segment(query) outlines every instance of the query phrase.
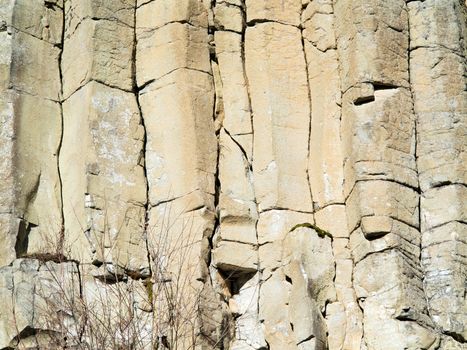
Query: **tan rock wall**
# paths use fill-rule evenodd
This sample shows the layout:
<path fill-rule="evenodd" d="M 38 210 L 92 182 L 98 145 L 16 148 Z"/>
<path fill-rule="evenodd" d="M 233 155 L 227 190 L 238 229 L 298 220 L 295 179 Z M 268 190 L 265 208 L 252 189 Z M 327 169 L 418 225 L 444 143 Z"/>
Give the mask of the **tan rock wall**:
<path fill-rule="evenodd" d="M 227 349 L 238 350 L 327 349 L 336 350 L 465 349 L 467 340 L 466 277 L 466 136 L 466 3 L 456 0 L 395 1 L 368 0 L 0 0 L 0 241 L 0 348 L 180 349 Z"/>

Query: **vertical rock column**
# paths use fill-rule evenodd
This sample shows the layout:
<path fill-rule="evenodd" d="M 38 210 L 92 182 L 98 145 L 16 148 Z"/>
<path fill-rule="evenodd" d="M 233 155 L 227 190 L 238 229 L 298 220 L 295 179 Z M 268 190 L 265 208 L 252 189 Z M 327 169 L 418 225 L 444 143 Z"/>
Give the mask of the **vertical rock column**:
<path fill-rule="evenodd" d="M 405 1 L 356 1 L 342 0 L 335 3 L 337 48 L 339 55 L 342 97 L 342 133 L 345 154 L 344 173 L 344 190 L 352 256 L 355 264 L 353 283 L 364 317 L 364 345 L 371 349 L 434 348 L 437 344 L 437 338 L 430 328 L 422 282 L 422 273 L 419 260 L 420 248 L 418 183 L 415 156 L 415 123 L 408 71 L 408 15 Z"/>
<path fill-rule="evenodd" d="M 259 313 L 264 329 L 265 339 L 271 349 L 295 349 L 299 347 L 324 348 L 326 343 L 326 328 L 321 313 L 326 301 L 335 300 L 334 288 L 323 287 L 317 276 L 303 275 L 301 271 L 308 271 L 305 266 L 312 251 L 291 252 L 289 247 L 295 247 L 293 243 L 285 244 L 294 225 L 305 223 L 314 224 L 313 209 L 309 180 L 308 167 L 310 128 L 310 103 L 306 64 L 301 32 L 299 26 L 301 22 L 302 1 L 287 1 L 286 7 L 282 1 L 246 1 L 247 28 L 245 35 L 245 65 L 250 94 L 253 119 L 253 152 L 252 163 L 255 192 L 259 216 L 257 227 L 259 250 L 259 268 L 261 272 L 259 299 Z M 323 264 L 318 276 L 333 276 L 334 272 L 332 253 Z M 307 285 L 314 285 L 310 290 L 323 288 L 324 292 L 315 300 Z M 311 244 L 315 231 L 309 230 L 303 239 Z M 300 301 L 308 300 L 313 307 L 307 307 L 305 313 Z M 326 241 L 328 246 L 330 251 L 330 241 Z"/>
<path fill-rule="evenodd" d="M 63 140 L 60 155 L 60 168 L 63 186 L 63 207 L 65 226 L 65 251 L 74 258 L 84 263 L 105 264 L 112 274 L 120 268 L 130 271 L 136 276 L 144 276 L 149 274 L 144 232 L 145 224 L 146 186 L 144 167 L 144 130 L 136 97 L 133 91 L 134 28 L 135 0 L 109 1 L 65 1 L 65 29 L 64 50 L 62 58 L 63 90 Z"/>
<path fill-rule="evenodd" d="M 197 0 L 138 2 L 136 17 L 137 31 L 136 71 L 139 99 L 146 129 L 146 167 L 149 189 L 148 228 L 148 244 L 158 297 L 156 302 L 160 315 L 154 328 L 158 335 L 168 337 L 169 343 L 181 348 L 204 344 L 209 348 L 220 346 L 221 340 L 227 334 L 219 326 L 222 322 L 222 312 L 215 302 L 216 297 L 210 283 L 208 267 L 210 256 L 210 245 L 215 223 L 215 207 L 218 148 L 213 117 L 215 94 L 209 49 L 207 9 Z M 165 296 L 158 291 L 171 290 Z"/>
<path fill-rule="evenodd" d="M 1 1 L 0 9 L 0 179 L 0 239 L 3 243 L 3 248 L 0 254 L 0 266 L 8 265 L 17 257 L 35 253 L 56 253 L 59 248 L 62 228 L 61 201 L 61 190 L 57 159 L 61 136 L 60 87 L 59 60 L 61 49 L 63 13 L 60 2 L 45 2 L 41 0 Z"/>
<path fill-rule="evenodd" d="M 253 155 L 253 131 L 250 100 L 244 65 L 244 42 L 245 20 L 244 4 L 237 1 L 217 2 L 214 11 L 214 22 L 215 26 L 214 39 L 217 64 L 213 65 L 214 75 L 218 66 L 218 77 L 215 81 L 216 85 L 216 100 L 222 104 L 221 113 L 218 117 L 219 123 L 219 199 L 218 204 L 219 226 L 213 241 L 213 274 L 223 297 L 229 305 L 231 314 L 235 320 L 235 334 L 230 349 L 257 349 L 266 347 L 258 312 L 259 284 L 260 274 L 258 270 L 258 243 L 256 231 L 256 225 L 258 217 L 257 205 L 253 185 L 252 163 Z"/>
<path fill-rule="evenodd" d="M 408 3 L 410 19 L 410 74 L 417 118 L 417 148 L 419 177 L 421 193 L 422 265 L 424 269 L 424 286 L 431 318 L 443 333 L 450 335 L 459 341 L 467 341 L 467 320 L 466 285 L 467 271 L 465 258 L 467 253 L 466 232 L 467 210 L 466 170 L 465 165 L 467 160 L 466 141 L 467 100 L 465 70 L 466 64 L 465 55 L 467 30 L 465 22 L 466 18 L 466 7 L 461 1 L 416 1 Z"/>
<path fill-rule="evenodd" d="M 359 349 L 363 333 L 362 316 L 352 284 L 353 264 L 349 247 L 349 232 L 347 228 L 344 193 L 344 167 L 343 145 L 341 135 L 341 93 L 338 56 L 336 44 L 334 24 L 334 11 L 332 1 L 312 1 L 307 3 L 302 14 L 302 34 L 306 56 L 311 102 L 311 127 L 308 170 L 315 214 L 316 226 L 329 232 L 333 237 L 332 247 L 336 263 L 336 276 L 334 280 L 338 301 L 327 306 L 326 313 L 329 334 L 328 343 L 329 349 Z"/>

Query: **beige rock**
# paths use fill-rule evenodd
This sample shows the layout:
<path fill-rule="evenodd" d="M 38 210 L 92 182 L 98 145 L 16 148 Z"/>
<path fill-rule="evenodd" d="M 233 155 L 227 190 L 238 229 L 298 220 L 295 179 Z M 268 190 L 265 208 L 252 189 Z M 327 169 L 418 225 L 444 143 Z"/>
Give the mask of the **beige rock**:
<path fill-rule="evenodd" d="M 439 1 L 429 0 L 429 1 L 409 3 L 407 5 L 410 17 L 410 34 L 411 36 L 410 45 L 412 49 L 419 47 L 430 47 L 441 46 L 447 49 L 460 52 L 462 49 L 462 41 L 459 40 L 463 35 L 466 23 L 462 24 L 465 7 L 459 2 L 448 0 Z"/>
<path fill-rule="evenodd" d="M 143 238 L 146 197 L 146 182 L 142 165 L 142 158 L 144 131 L 137 103 L 134 95 L 92 81 L 68 99 L 63 105 L 64 125 L 63 143 L 60 154 L 60 169 L 63 188 L 63 207 L 65 222 L 66 249 L 71 249 L 72 256 L 79 260 L 89 262 L 91 258 L 101 262 L 112 262 L 130 270 L 141 271 L 147 268 L 147 255 Z"/>
<path fill-rule="evenodd" d="M 241 8 L 237 6 L 233 6 L 230 4 L 225 2 L 217 3 L 214 9 L 214 20 L 217 30 L 225 30 L 237 32 L 241 34 L 245 26 L 243 13 Z"/>
<path fill-rule="evenodd" d="M 225 115 L 223 126 L 242 147 L 251 163 L 252 159 L 252 134 L 252 126 L 251 109 L 245 72 L 243 57 L 242 38 L 240 34 L 224 31 L 216 31 L 214 37 L 216 45 L 216 54 L 219 64 L 221 80 L 222 80 L 222 93 Z"/>
<path fill-rule="evenodd" d="M 207 30 L 204 28 L 195 27 L 188 24 L 178 23 L 169 23 L 161 28 L 149 33 L 138 33 L 137 37 L 138 43 L 136 53 L 136 59 L 137 63 L 136 75 L 138 86 L 142 86 L 151 81 L 160 79 L 166 75 L 179 69 L 184 68 L 196 71 L 211 73 L 211 67 L 209 59 L 208 42 Z"/>
<path fill-rule="evenodd" d="M 301 0 L 246 0 L 246 6 L 247 22 L 264 21 L 264 20 L 274 22 L 289 24 L 296 26 L 300 25 L 301 5 Z"/>
<path fill-rule="evenodd" d="M 5 248 L 0 255 L 0 266 L 11 264 L 15 257 L 39 250 L 55 252 L 62 224 L 61 212 L 60 183 L 57 162 L 57 156 L 61 135 L 60 106 L 53 101 L 58 100 L 60 83 L 59 68 L 59 49 L 53 46 L 53 40 L 41 39 L 41 18 L 50 16 L 50 29 L 61 33 L 62 11 L 46 8 L 41 1 L 5 1 L 0 4 L 0 41 L 0 122 L 1 126 L 0 139 L 0 175 L 2 179 L 0 187 L 0 235 L 5 243 Z M 27 20 L 25 14 L 32 13 Z"/>
<path fill-rule="evenodd" d="M 332 251 L 331 240 L 329 237 L 320 238 L 315 231 L 309 228 L 298 228 L 286 235 L 283 245 L 283 261 L 286 262 L 290 261 L 291 264 L 297 263 L 298 271 L 295 267 L 291 267 L 294 274 L 299 273 L 305 282 L 306 289 L 309 296 L 316 304 L 318 310 L 324 310 L 327 303 L 332 302 L 336 300 L 336 294 L 334 285 L 335 269 L 335 262 Z M 285 271 L 287 274 L 287 267 Z M 295 286 L 291 289 L 294 290 Z"/>
<path fill-rule="evenodd" d="M 15 201 L 14 212 L 21 221 L 16 232 L 16 254 L 21 255 L 32 253 L 47 252 L 56 253 L 60 248 L 63 233 L 62 214 L 61 183 L 58 166 L 58 153 L 62 136 L 61 113 L 59 104 L 51 101 L 25 94 L 16 94 L 12 102 L 16 119 L 15 126 L 15 154 L 14 158 L 16 182 L 15 187 Z"/>
<path fill-rule="evenodd" d="M 309 161 L 308 165 L 309 179 L 315 207 L 319 208 L 332 203 L 344 203 L 343 190 L 344 177 L 343 170 L 344 162 L 340 127 L 341 111 L 341 97 L 338 66 L 338 58 L 335 50 L 330 50 L 324 53 L 321 52 L 309 43 L 305 41 L 305 49 L 308 66 L 308 76 L 310 88 L 311 106 L 311 131 L 309 149 Z"/>
<path fill-rule="evenodd" d="M 217 149 L 217 143 L 214 130 L 213 111 L 214 98 L 212 77 L 206 73 L 187 69 L 180 69 L 152 84 L 142 91 L 139 99 L 146 129 L 146 168 L 149 186 L 149 199 L 152 206 L 165 201 L 189 195 L 193 198 L 186 209 L 192 209 L 204 206 L 213 209 L 214 199 L 214 175 L 216 171 Z"/>
<path fill-rule="evenodd" d="M 363 232 L 360 227 L 351 234 L 349 247 L 350 247 L 355 264 L 371 253 L 383 251 L 388 249 L 395 248 L 403 252 L 407 256 L 416 261 L 419 257 L 420 253 L 420 234 L 418 230 L 402 222 L 393 219 L 392 224 L 392 231 L 377 238 L 372 238 L 370 241 Z"/>
<path fill-rule="evenodd" d="M 419 157 L 418 164 L 420 172 L 420 187 L 425 191 L 432 187 L 448 183 L 465 183 L 467 178 L 464 163 L 467 156 L 464 149 L 465 139 L 465 116 L 467 112 L 466 93 L 463 88 L 465 81 L 463 74 L 465 63 L 463 58 L 458 55 L 462 50 L 461 45 L 462 33 L 465 29 L 462 5 L 454 1 L 448 1 L 436 2 L 430 2 L 409 5 L 411 30 L 411 78 L 413 85 L 415 101 L 415 110 L 419 118 Z M 440 21 L 438 16 L 441 12 L 446 20 Z M 434 22 L 438 24 L 435 26 L 429 25 Z"/>
<path fill-rule="evenodd" d="M 377 82 L 400 87 L 408 87 L 408 15 L 404 0 L 393 1 L 389 3 L 383 0 L 373 0 L 369 1 L 363 0 L 340 0 L 335 3 L 334 10 L 336 18 L 335 23 L 337 43 L 340 58 L 341 70 L 341 83 L 342 91 L 346 91 L 350 88 L 364 82 Z"/>
<path fill-rule="evenodd" d="M 458 222 L 452 222 L 439 227 L 428 230 L 423 233 L 421 259 L 425 274 L 424 283 L 424 288 L 426 296 L 429 301 L 430 313 L 434 322 L 444 329 L 465 339 L 467 335 L 465 326 L 467 322 L 466 317 L 467 313 L 465 299 L 465 281 L 467 277 L 467 272 L 463 263 L 463 258 L 467 251 L 467 246 L 463 240 L 466 231 L 465 224 Z"/>
<path fill-rule="evenodd" d="M 413 227 L 418 227 L 419 223 L 419 216 L 418 207 L 419 197 L 416 191 L 410 188 L 388 181 L 377 180 L 375 181 L 363 181 L 356 183 L 354 188 L 347 201 L 347 217 L 349 230 L 352 231 L 358 226 L 363 217 L 370 216 L 375 216 L 386 222 L 391 218 L 404 222 Z M 373 238 L 386 232 L 379 232 L 386 229 L 379 227 L 371 227 L 366 225 L 366 238 Z M 377 231 L 370 231 L 372 229 Z"/>
<path fill-rule="evenodd" d="M 36 332 L 58 330 L 65 326 L 60 322 L 69 321 L 69 319 L 53 316 L 62 313 L 69 314 L 74 311 L 71 307 L 79 295 L 79 272 L 75 263 L 69 262 L 59 264 L 51 262 L 43 262 L 33 259 L 18 259 L 10 266 L 0 268 L 0 294 L 2 302 L 2 316 L 0 320 L 0 347 L 4 348 L 17 346 L 17 339 L 22 339 L 29 329 Z M 69 322 L 67 327 L 72 333 L 73 323 Z M 29 340 L 23 340 L 24 345 Z"/>
<path fill-rule="evenodd" d="M 316 14 L 328 14 L 328 15 L 333 13 L 333 0 L 302 0 L 302 9 L 303 7 L 302 16 L 302 24 L 311 18 Z"/>
<path fill-rule="evenodd" d="M 58 101 L 60 93 L 60 85 L 59 66 L 58 62 L 59 56 L 59 49 L 51 44 L 28 34 L 13 29 L 13 39 L 10 74 L 10 86 L 14 89 L 29 94 L 51 100 Z"/>
<path fill-rule="evenodd" d="M 258 217 L 253 189 L 251 172 L 249 163 L 243 151 L 233 138 L 222 129 L 220 133 L 219 140 L 220 153 L 219 156 L 219 178 L 221 185 L 218 208 L 221 222 L 220 225 L 220 235 L 222 239 L 237 241 L 247 243 L 256 244 L 257 240 L 256 233 L 256 222 Z"/>
<path fill-rule="evenodd" d="M 293 337 L 293 332 L 290 323 L 288 301 L 289 303 L 289 295 L 292 286 L 285 279 L 284 274 L 280 269 L 268 279 L 261 284 L 259 304 L 259 314 L 260 318 L 263 322 L 264 332 L 265 338 L 270 347 L 281 349 L 296 349 L 296 343 Z"/>
<path fill-rule="evenodd" d="M 328 13 L 315 12 L 309 20 L 305 22 L 304 26 L 303 35 L 304 39 L 308 40 L 316 48 L 320 51 L 325 51 L 329 49 L 336 49 L 336 42 L 334 32 L 334 17 Z M 329 3 L 327 6 L 331 6 Z"/>
<path fill-rule="evenodd" d="M 335 238 L 349 238 L 349 232 L 347 226 L 347 221 L 345 207 L 344 205 L 329 205 L 315 212 L 316 225 L 320 228 L 328 232 Z"/>
<path fill-rule="evenodd" d="M 6 24 L 11 26 L 19 31 L 29 34 L 52 44 L 61 44 L 63 25 L 63 14 L 62 9 L 56 6 L 46 6 L 43 0 L 15 0 L 10 3 L 13 3 L 12 16 L 6 20 Z M 2 2 L 2 7 L 5 6 Z"/>
<path fill-rule="evenodd" d="M 85 20 L 91 19 L 94 21 L 98 21 L 102 20 L 107 21 L 114 21 L 129 27 L 134 27 L 135 0 L 116 0 L 111 2 L 103 0 L 65 0 L 65 4 L 64 8 L 66 20 L 65 31 L 65 36 L 70 37 Z"/>
<path fill-rule="evenodd" d="M 255 135 L 253 150 L 253 166 L 255 181 L 255 191 L 260 211 L 277 208 L 305 211 L 312 211 L 306 167 L 308 152 L 310 109 L 304 54 L 299 30 L 290 26 L 276 23 L 263 23 L 247 29 L 245 41 L 246 70 L 250 88 L 253 114 L 253 127 Z"/>
<path fill-rule="evenodd" d="M 344 167 L 345 188 L 344 190 L 346 197 L 356 182 L 361 180 L 384 179 L 393 180 L 407 185 L 413 188 L 418 188 L 415 160 L 415 119 L 412 109 L 412 99 L 410 93 L 407 89 L 367 83 L 357 88 L 351 89 L 343 96 L 342 124 L 341 128 L 346 160 Z"/>
<path fill-rule="evenodd" d="M 66 347 L 154 349 L 166 342 L 178 349 L 258 350 L 262 349 L 337 350 L 464 349 L 466 335 L 465 260 L 466 111 L 465 64 L 467 6 L 459 0 L 392 1 L 374 0 L 0 0 L 0 242 L 0 348 L 25 349 Z M 66 330 L 67 344 L 55 345 L 57 329 Z M 333 237 L 319 237 L 322 229 Z"/>
<path fill-rule="evenodd" d="M 257 227 L 258 237 L 258 243 L 261 245 L 268 242 L 282 241 L 294 227 L 296 225 L 306 223 L 314 224 L 313 216 L 312 214 L 302 213 L 283 210 L 272 210 L 260 214 L 260 216 Z"/>
<path fill-rule="evenodd" d="M 464 72 L 465 68 L 465 26 L 466 7 L 458 1 L 435 1 L 408 3 L 411 39 L 410 68 L 410 75 L 414 97 L 414 109 L 417 116 L 417 145 L 419 177 L 420 187 L 422 191 L 420 207 L 422 239 L 421 260 L 425 275 L 425 291 L 432 321 L 441 329 L 459 339 L 465 340 L 467 336 L 465 314 L 465 268 L 459 256 L 464 256 L 465 244 L 460 237 L 465 236 L 465 228 L 463 224 L 466 216 L 465 200 L 466 196 L 464 184 L 467 180 L 465 166 L 466 155 L 465 148 L 465 123 L 467 110 Z M 455 342 L 443 342 L 439 349 L 456 348 Z"/>
<path fill-rule="evenodd" d="M 328 342 L 329 348 L 330 350 L 341 349 L 343 348 L 345 337 L 346 322 L 345 311 L 344 307 L 341 303 L 337 302 L 328 305 L 326 309 L 327 313 L 327 317 L 326 319 L 327 323 L 327 327 L 329 331 Z"/>
<path fill-rule="evenodd" d="M 235 328 L 235 338 L 232 343 L 230 349 L 256 349 L 268 346 L 264 338 L 262 326 L 259 319 L 258 309 L 259 287 L 259 273 L 255 273 L 251 278 L 251 274 L 235 276 L 235 274 L 231 277 L 234 283 L 233 287 L 238 290 L 229 301 L 230 305 L 235 304 L 235 309 L 231 311 L 237 316 Z"/>
<path fill-rule="evenodd" d="M 198 27 L 207 27 L 208 23 L 208 14 L 201 1 L 195 0 L 180 0 L 174 3 L 170 0 L 161 0 L 155 1 L 137 0 L 138 5 L 136 12 L 136 25 L 138 33 L 147 31 L 149 32 L 170 23 L 178 22 L 182 23 L 187 22 L 192 25 Z"/>
<path fill-rule="evenodd" d="M 465 222 L 467 218 L 467 191 L 466 186 L 460 185 L 451 185 L 432 189 L 422 194 L 420 203 L 421 211 L 421 225 L 422 233 L 432 228 L 454 221 Z"/>
<path fill-rule="evenodd" d="M 385 349 L 416 348 L 435 349 L 439 337 L 431 329 L 425 326 L 428 319 L 424 295 L 422 291 L 422 274 L 417 266 L 412 266 L 411 261 L 396 250 L 390 250 L 385 252 L 371 255 L 362 261 L 356 264 L 354 276 L 354 287 L 361 304 L 364 316 L 364 338 L 368 347 L 372 349 Z M 395 334 L 401 334 L 401 337 L 396 337 Z"/>
<path fill-rule="evenodd" d="M 132 69 L 134 29 L 115 20 L 93 20 L 88 18 L 83 21 L 71 35 L 65 39 L 62 58 L 63 94 L 66 99 L 78 89 L 90 81 L 97 81 L 109 86 L 124 90 L 131 91 L 133 86 Z"/>
<path fill-rule="evenodd" d="M 235 273 L 237 271 L 256 271 L 258 268 L 258 255 L 257 250 L 253 245 L 235 242 L 221 241 L 212 252 L 213 257 L 213 261 L 216 267 L 222 271 Z"/>

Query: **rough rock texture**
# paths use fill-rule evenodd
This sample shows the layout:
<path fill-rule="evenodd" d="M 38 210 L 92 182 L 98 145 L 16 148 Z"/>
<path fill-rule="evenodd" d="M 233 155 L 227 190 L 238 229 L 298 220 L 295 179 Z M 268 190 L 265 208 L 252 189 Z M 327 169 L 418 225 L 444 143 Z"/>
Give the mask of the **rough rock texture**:
<path fill-rule="evenodd" d="M 72 349 L 391 350 L 467 350 L 467 146 L 467 23 L 466 2 L 457 0 L 0 0 L 0 271 L 0 349 Z"/>

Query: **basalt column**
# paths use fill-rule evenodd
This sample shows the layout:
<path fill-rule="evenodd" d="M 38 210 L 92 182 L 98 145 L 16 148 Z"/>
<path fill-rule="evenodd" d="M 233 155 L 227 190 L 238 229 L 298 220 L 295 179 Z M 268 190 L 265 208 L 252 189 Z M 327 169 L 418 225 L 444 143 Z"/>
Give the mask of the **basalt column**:
<path fill-rule="evenodd" d="M 465 239 L 467 214 L 466 163 L 466 131 L 467 99 L 465 75 L 466 63 L 465 56 L 467 31 L 466 26 L 466 10 L 462 3 L 457 1 L 416 1 L 408 4 L 410 28 L 410 76 L 414 98 L 415 113 L 417 118 L 417 155 L 421 196 L 420 208 L 422 241 L 421 257 L 424 274 L 424 286 L 430 318 L 442 332 L 451 335 L 454 339 L 465 342 L 467 338 L 467 310 L 465 281 L 467 277 L 466 261 L 467 243 Z"/>
<path fill-rule="evenodd" d="M 61 50 L 63 12 L 60 4 L 56 2 L 26 1 L 1 1 L 0 6 L 0 171 L 0 238 L 2 242 L 2 248 L 0 252 L 0 266 L 9 265 L 16 258 L 35 253 L 55 253 L 59 248 L 62 229 L 61 196 L 61 186 L 57 160 L 61 138 L 60 74 L 59 70 Z"/>

